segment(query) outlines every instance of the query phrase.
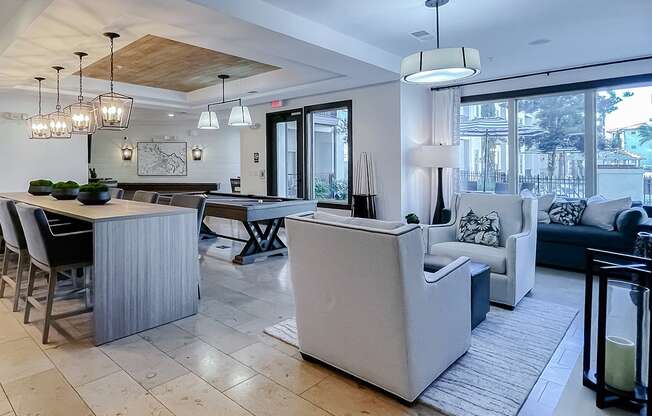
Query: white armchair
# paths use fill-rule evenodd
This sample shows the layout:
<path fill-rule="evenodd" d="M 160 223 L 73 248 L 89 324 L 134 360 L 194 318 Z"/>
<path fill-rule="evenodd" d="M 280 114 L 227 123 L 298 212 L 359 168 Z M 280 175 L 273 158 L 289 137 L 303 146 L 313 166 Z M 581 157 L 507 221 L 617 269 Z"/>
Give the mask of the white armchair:
<path fill-rule="evenodd" d="M 463 193 L 454 195 L 451 205 L 451 220 L 447 224 L 428 226 L 428 254 L 440 255 L 456 258 L 460 256 L 467 256 L 473 261 L 489 265 L 491 269 L 491 301 L 497 303 L 513 307 L 534 287 L 535 277 L 537 222 L 537 200 L 533 198 L 524 198 L 518 195 L 501 195 L 481 193 Z M 471 208 L 477 215 L 485 215 L 493 211 L 497 211 L 502 229 L 498 248 L 457 241 L 457 230 L 460 218 L 468 213 Z"/>
<path fill-rule="evenodd" d="M 436 378 L 466 351 L 470 344 L 470 277 L 467 258 L 459 258 L 437 273 L 424 273 L 422 231 L 418 226 L 338 216 L 321 213 L 307 213 L 286 217 L 291 273 L 295 296 L 298 339 L 301 353 L 351 374 L 408 401 L 413 401 Z"/>

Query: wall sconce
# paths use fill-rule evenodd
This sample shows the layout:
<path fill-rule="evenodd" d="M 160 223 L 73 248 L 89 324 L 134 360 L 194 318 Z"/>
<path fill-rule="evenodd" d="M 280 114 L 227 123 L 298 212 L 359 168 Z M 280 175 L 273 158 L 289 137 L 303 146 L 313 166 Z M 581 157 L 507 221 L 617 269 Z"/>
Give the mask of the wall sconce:
<path fill-rule="evenodd" d="M 193 160 L 197 161 L 201 161 L 203 156 L 203 149 L 197 145 L 194 145 L 191 151 Z"/>
<path fill-rule="evenodd" d="M 121 148 L 121 152 L 122 160 L 124 161 L 128 161 L 132 160 L 133 154 L 133 146 L 127 141 L 127 137 L 124 137 L 124 141 L 122 146 Z"/>

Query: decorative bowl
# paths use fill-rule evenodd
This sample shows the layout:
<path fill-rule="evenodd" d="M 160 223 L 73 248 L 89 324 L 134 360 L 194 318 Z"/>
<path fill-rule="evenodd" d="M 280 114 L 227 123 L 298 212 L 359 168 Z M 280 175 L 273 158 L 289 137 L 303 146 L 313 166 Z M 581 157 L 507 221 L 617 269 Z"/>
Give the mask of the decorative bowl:
<path fill-rule="evenodd" d="M 28 193 L 32 195 L 39 196 L 50 195 L 52 192 L 52 187 L 51 185 L 47 186 L 39 185 L 30 185 L 28 189 Z"/>
<path fill-rule="evenodd" d="M 111 195 L 109 191 L 91 192 L 80 191 L 77 197 L 78 201 L 85 205 L 103 205 L 111 200 Z"/>
<path fill-rule="evenodd" d="M 72 200 L 76 199 L 79 193 L 79 188 L 53 188 L 52 191 L 51 196 L 58 200 Z"/>

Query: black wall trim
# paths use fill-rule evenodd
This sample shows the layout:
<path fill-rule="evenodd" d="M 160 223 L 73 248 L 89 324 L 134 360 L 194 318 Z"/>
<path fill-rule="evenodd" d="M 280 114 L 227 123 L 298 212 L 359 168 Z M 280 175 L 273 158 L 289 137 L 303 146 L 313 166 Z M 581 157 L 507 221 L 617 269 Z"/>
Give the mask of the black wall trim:
<path fill-rule="evenodd" d="M 580 82 L 554 85 L 550 86 L 516 90 L 505 91 L 494 93 L 466 96 L 461 98 L 461 103 L 466 103 L 484 101 L 492 101 L 504 99 L 568 92 L 593 89 L 613 87 L 637 83 L 652 82 L 652 73 L 646 74 Z"/>

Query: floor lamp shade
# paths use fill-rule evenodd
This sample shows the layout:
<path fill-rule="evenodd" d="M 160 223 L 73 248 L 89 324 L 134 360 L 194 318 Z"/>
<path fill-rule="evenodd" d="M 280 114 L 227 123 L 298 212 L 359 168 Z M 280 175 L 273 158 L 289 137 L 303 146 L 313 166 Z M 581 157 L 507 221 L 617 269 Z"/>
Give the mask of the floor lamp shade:
<path fill-rule="evenodd" d="M 438 224 L 442 223 L 444 206 L 442 181 L 443 177 L 443 168 L 460 168 L 459 151 L 459 146 L 455 145 L 430 145 L 428 146 L 422 146 L 416 154 L 416 164 L 423 167 L 437 168 L 438 174 L 438 184 L 437 197 L 435 209 L 432 224 Z"/>

